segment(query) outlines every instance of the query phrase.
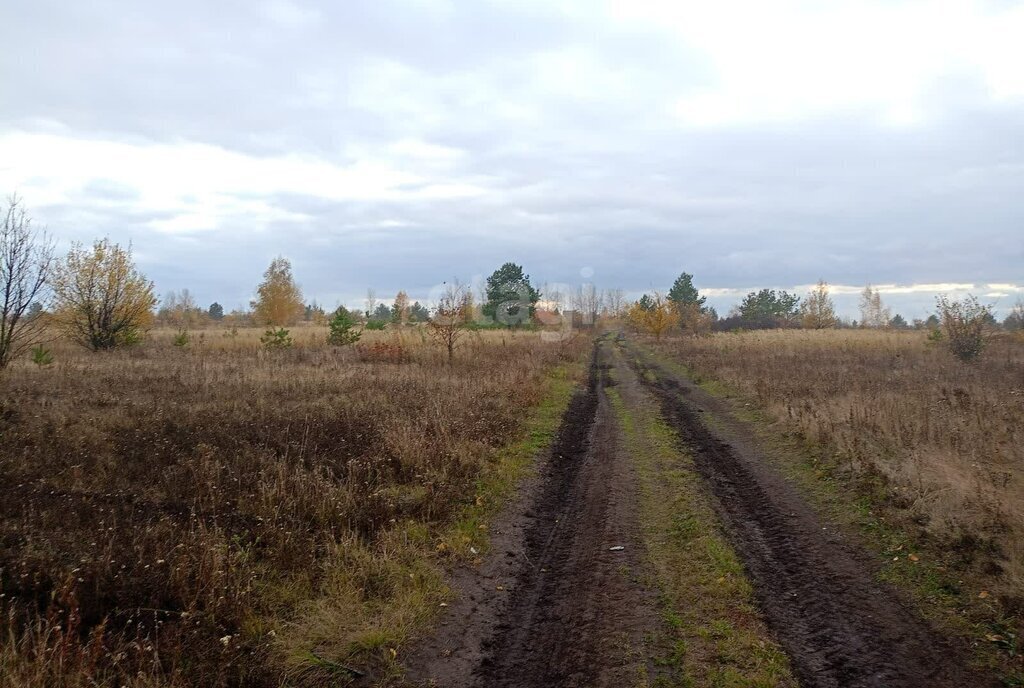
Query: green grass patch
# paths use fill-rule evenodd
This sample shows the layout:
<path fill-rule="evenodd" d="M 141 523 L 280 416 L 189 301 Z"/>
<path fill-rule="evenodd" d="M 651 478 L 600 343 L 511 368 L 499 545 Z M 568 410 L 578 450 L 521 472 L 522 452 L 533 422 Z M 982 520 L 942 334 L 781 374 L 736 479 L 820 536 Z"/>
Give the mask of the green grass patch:
<path fill-rule="evenodd" d="M 643 402 L 631 398 L 628 404 L 618 387 L 606 390 L 623 432 L 624 440 L 637 468 L 642 528 L 648 553 L 656 574 L 664 626 L 662 637 L 655 639 L 657 678 L 652 685 L 659 687 L 713 686 L 721 688 L 796 686 L 787 657 L 770 636 L 756 608 L 750 584 L 735 553 L 725 540 L 690 456 L 678 449 L 675 435 L 643 392 Z"/>

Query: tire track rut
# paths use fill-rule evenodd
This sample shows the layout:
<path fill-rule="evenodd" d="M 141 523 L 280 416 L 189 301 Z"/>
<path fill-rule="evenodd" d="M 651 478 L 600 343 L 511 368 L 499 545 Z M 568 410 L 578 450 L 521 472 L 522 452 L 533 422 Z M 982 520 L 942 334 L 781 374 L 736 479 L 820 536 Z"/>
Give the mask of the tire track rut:
<path fill-rule="evenodd" d="M 600 342 L 594 348 L 587 391 L 572 402 L 554 446 L 546 483 L 535 505 L 536 520 L 525 536 L 528 564 L 519 575 L 510 603 L 493 637 L 485 645 L 487 652 L 475 676 L 477 685 L 492 688 L 538 688 L 635 685 L 639 673 L 647 674 L 647 658 L 643 656 L 643 636 L 658 624 L 655 595 L 638 584 L 636 573 L 645 566 L 631 461 L 618 450 L 616 422 L 603 388 L 610 384 Z M 614 545 L 624 545 L 623 551 L 609 551 Z"/>
<path fill-rule="evenodd" d="M 770 626 L 791 658 L 801 685 L 829 688 L 964 688 L 996 685 L 993 680 L 971 673 L 958 658 L 959 652 L 902 603 L 900 594 L 874 579 L 870 564 L 815 515 L 805 501 L 760 455 L 753 442 L 738 432 L 711 430 L 702 417 L 720 412 L 721 404 L 684 378 L 678 378 L 627 343 L 630 363 L 659 400 L 664 418 L 676 429 L 681 443 L 693 453 L 697 467 L 716 499 L 719 513 L 746 568 Z"/>

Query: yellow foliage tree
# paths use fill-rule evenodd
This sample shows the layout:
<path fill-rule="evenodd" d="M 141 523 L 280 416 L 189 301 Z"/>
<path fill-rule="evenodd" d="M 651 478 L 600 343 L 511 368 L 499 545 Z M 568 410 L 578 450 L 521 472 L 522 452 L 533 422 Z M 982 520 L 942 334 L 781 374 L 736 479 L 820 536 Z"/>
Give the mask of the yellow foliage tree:
<path fill-rule="evenodd" d="M 257 289 L 257 298 L 251 304 L 255 320 L 261 325 L 276 326 L 285 326 L 293 324 L 304 315 L 305 308 L 302 297 L 301 291 L 294 281 L 290 262 L 286 258 L 279 256 L 273 260 L 264 274 L 264 279 Z"/>
<path fill-rule="evenodd" d="M 392 309 L 392 321 L 403 325 L 407 323 L 409 319 L 410 305 L 408 296 L 404 290 L 400 290 L 396 296 Z"/>
<path fill-rule="evenodd" d="M 833 302 L 829 293 L 829 286 L 824 280 L 820 280 L 814 289 L 810 291 L 802 303 L 800 309 L 802 327 L 809 329 L 825 329 L 834 327 L 837 321 Z"/>
<path fill-rule="evenodd" d="M 638 330 L 652 334 L 658 340 L 665 331 L 679 323 L 680 317 L 679 311 L 674 304 L 664 299 L 661 295 L 656 293 L 653 298 L 648 297 L 633 304 L 630 308 L 627 315 L 628 319 Z"/>
<path fill-rule="evenodd" d="M 103 238 L 95 242 L 90 250 L 76 243 L 65 258 L 56 265 L 51 279 L 55 308 L 55 321 L 68 337 L 80 344 L 95 351 L 137 342 L 153 320 L 153 310 L 157 302 L 152 285 L 135 267 L 130 246 L 126 249 Z"/>

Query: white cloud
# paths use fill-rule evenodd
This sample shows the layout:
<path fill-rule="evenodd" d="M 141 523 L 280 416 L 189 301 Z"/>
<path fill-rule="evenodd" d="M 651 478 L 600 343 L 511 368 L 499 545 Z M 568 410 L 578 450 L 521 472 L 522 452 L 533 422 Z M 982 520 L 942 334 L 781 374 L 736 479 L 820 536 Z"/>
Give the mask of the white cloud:
<path fill-rule="evenodd" d="M 908 295 L 921 294 L 925 295 L 952 294 L 959 294 L 997 288 L 1004 292 L 1024 292 L 1024 286 L 1008 284 L 938 283 L 923 283 L 919 284 L 895 285 L 870 285 L 882 295 Z M 798 294 L 804 294 L 814 288 L 816 284 L 803 284 L 801 285 L 789 286 L 729 288 L 700 288 L 701 294 L 713 297 L 741 297 L 752 291 L 757 291 L 763 288 L 781 289 Z M 829 292 L 834 295 L 860 295 L 867 285 L 850 285 L 828 284 Z"/>
<path fill-rule="evenodd" d="M 139 191 L 130 203 L 150 211 L 174 213 L 172 217 L 153 220 L 150 227 L 162 232 L 190 232 L 217 229 L 221 221 L 229 217 L 246 217 L 261 225 L 276 221 L 302 221 L 309 217 L 274 206 L 268 198 L 283 193 L 340 201 L 402 201 L 445 200 L 474 197 L 487 192 L 480 184 L 447 176 L 435 178 L 420 169 L 420 160 L 449 159 L 459 154 L 452 149 L 407 139 L 385 147 L 382 155 L 368 155 L 346 166 L 306 155 L 256 157 L 198 143 L 160 144 L 129 143 L 43 134 L 12 132 L 0 135 L 0 188 L 16 189 L 38 205 L 66 204 L 91 180 L 103 180 L 106 184 Z M 94 202 L 99 205 L 124 205 L 125 200 L 99 197 Z"/>
<path fill-rule="evenodd" d="M 987 285 L 989 289 L 996 291 L 1010 293 L 1024 293 L 1024 285 L 1017 285 L 1009 283 L 991 283 Z"/>
<path fill-rule="evenodd" d="M 286 0 L 271 0 L 264 4 L 264 10 L 268 18 L 275 23 L 290 29 L 304 28 L 317 22 L 321 16 L 320 11 Z"/>
<path fill-rule="evenodd" d="M 989 3 L 937 0 L 901 2 L 853 1 L 810 4 L 796 0 L 769 3 L 648 0 L 613 0 L 609 5 L 610 16 L 623 21 L 662 26 L 705 55 L 717 76 L 715 83 L 701 92 L 677 96 L 671 108 L 683 123 L 702 126 L 805 118 L 842 110 L 871 110 L 879 122 L 904 125 L 916 123 L 926 118 L 928 97 L 943 80 L 977 74 L 993 99 L 1004 100 L 1024 97 L 1024 5 L 1014 4 L 993 12 Z"/>

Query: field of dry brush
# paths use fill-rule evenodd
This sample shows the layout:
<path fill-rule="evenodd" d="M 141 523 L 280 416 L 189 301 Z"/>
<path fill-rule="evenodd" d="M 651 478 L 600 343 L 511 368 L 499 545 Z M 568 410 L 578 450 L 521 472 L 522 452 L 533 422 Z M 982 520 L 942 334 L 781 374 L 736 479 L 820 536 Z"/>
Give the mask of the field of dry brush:
<path fill-rule="evenodd" d="M 267 352 L 259 344 L 259 332 L 212 330 L 196 333 L 188 347 L 173 346 L 173 332 L 158 333 L 136 348 L 94 354 L 66 345 L 55 345 L 56 363 L 46 369 L 18 363 L 0 383 L 0 686 L 182 685 L 279 685 L 283 679 L 316 686 L 348 676 L 343 662 L 384 663 L 402 637 L 444 593 L 431 554 L 446 547 L 440 535 L 477 497 L 476 485 L 503 448 L 520 440 L 528 417 L 549 391 L 551 373 L 580 358 L 585 342 L 547 343 L 535 333 L 488 333 L 468 335 L 453 365 L 413 327 L 400 336 L 376 332 L 356 349 L 323 345 L 326 330 L 298 327 L 294 349 Z"/>
<path fill-rule="evenodd" d="M 943 563 L 960 577 L 962 599 L 995 606 L 991 615 L 1019 628 L 1024 617 L 1024 342 L 1007 336 L 993 341 L 981 360 L 965 365 L 922 333 L 855 330 L 779 331 L 716 334 L 710 337 L 668 340 L 656 345 L 662 355 L 686 366 L 695 379 L 746 400 L 749 407 L 765 411 L 778 429 L 796 433 L 807 445 L 836 461 L 841 470 L 869 489 L 882 492 L 873 505 L 885 507 L 885 513 L 919 545 L 926 544 L 946 558 Z M 1007 635 L 987 635 L 1009 646 L 1018 643 Z M 853 492 L 845 497 L 850 502 L 861 496 Z"/>

